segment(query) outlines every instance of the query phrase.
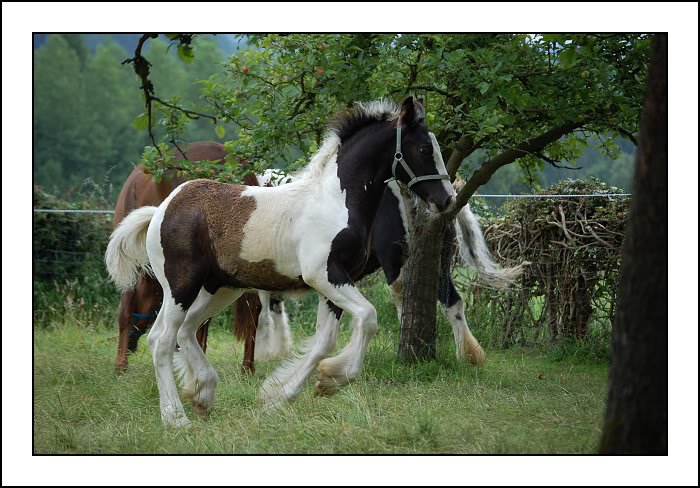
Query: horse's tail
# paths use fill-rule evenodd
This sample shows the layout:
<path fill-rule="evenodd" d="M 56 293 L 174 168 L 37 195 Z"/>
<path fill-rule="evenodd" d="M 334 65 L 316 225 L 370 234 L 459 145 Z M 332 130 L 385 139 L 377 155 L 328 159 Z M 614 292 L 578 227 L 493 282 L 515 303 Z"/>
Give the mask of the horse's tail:
<path fill-rule="evenodd" d="M 105 263 L 111 280 L 123 291 L 132 289 L 138 280 L 141 269 L 152 275 L 146 247 L 146 237 L 149 224 L 157 209 L 155 206 L 145 206 L 134 210 L 128 214 L 111 234 L 105 255 Z"/>
<path fill-rule="evenodd" d="M 458 214 L 456 220 L 458 247 L 458 251 L 461 259 L 465 264 L 473 266 L 477 271 L 485 284 L 494 288 L 503 289 L 510 287 L 530 263 L 526 261 L 512 268 L 503 268 L 494 262 L 489 251 L 479 224 L 467 204 Z"/>
<path fill-rule="evenodd" d="M 257 292 L 245 292 L 236 302 L 235 308 L 234 329 L 234 335 L 240 341 L 246 341 L 248 337 L 255 333 L 257 325 L 257 319 L 262 305 Z"/>

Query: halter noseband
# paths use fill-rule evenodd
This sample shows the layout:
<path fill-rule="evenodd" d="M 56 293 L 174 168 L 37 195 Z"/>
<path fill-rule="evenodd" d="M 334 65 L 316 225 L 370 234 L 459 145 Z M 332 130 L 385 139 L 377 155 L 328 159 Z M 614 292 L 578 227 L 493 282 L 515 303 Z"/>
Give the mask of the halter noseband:
<path fill-rule="evenodd" d="M 392 169 L 392 177 L 386 180 L 384 183 L 388 183 L 389 181 L 397 179 L 395 172 L 397 164 L 400 163 L 411 179 L 407 185 L 409 189 L 415 184 L 421 181 L 440 179 L 449 179 L 449 175 L 445 174 L 427 175 L 417 177 L 410 168 L 404 159 L 401 150 L 401 127 L 397 127 L 397 138 L 396 149 Z"/>
<path fill-rule="evenodd" d="M 135 324 L 136 319 L 142 319 L 144 320 L 153 318 L 154 319 L 156 318 L 160 310 L 162 303 L 160 303 L 152 314 L 139 314 L 134 312 L 132 313 L 131 328 L 129 335 L 129 337 L 140 337 L 146 333 L 138 329 Z"/>

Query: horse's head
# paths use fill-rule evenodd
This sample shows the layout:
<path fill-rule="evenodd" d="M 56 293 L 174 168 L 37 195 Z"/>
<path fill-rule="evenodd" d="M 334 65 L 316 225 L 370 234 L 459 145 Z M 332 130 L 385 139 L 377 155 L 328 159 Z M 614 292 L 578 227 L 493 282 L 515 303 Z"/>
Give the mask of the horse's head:
<path fill-rule="evenodd" d="M 434 213 L 442 212 L 451 206 L 455 200 L 455 194 L 449 179 L 437 140 L 434 135 L 425 124 L 425 110 L 421 99 L 415 100 L 411 97 L 407 97 L 402 103 L 397 121 L 396 137 L 397 143 L 392 172 L 395 178 L 404 183 L 422 199 L 427 202 Z"/>

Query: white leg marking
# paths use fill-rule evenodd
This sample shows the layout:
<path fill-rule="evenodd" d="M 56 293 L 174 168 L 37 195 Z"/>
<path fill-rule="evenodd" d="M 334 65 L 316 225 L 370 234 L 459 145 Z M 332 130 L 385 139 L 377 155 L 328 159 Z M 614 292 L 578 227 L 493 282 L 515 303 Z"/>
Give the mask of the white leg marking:
<path fill-rule="evenodd" d="M 205 414 L 214 406 L 216 387 L 219 381 L 216 372 L 196 340 L 196 330 L 204 321 L 222 311 L 242 294 L 243 290 L 234 290 L 222 288 L 212 295 L 202 288 L 198 296 L 188 311 L 183 323 L 177 334 L 177 340 L 180 347 L 180 369 L 183 373 L 183 395 L 192 400 L 195 411 L 201 415 Z"/>
<path fill-rule="evenodd" d="M 317 332 L 301 347 L 297 356 L 281 366 L 265 380 L 258 394 L 258 398 L 264 405 L 266 409 L 272 409 L 278 407 L 286 400 L 293 400 L 299 393 L 304 383 L 315 370 L 319 362 L 333 351 L 336 341 L 338 322 L 335 315 L 326 303 L 326 299 L 319 293 L 319 303 L 317 317 Z"/>
<path fill-rule="evenodd" d="M 322 360 L 319 364 L 319 379 L 315 387 L 316 393 L 329 395 L 334 393 L 341 387 L 355 379 L 360 375 L 364 358 L 370 341 L 376 333 L 378 327 L 376 310 L 359 291 L 356 287 L 349 285 L 338 287 L 330 285 L 323 289 L 332 302 L 352 315 L 351 326 L 353 331 L 350 342 L 335 356 Z"/>
<path fill-rule="evenodd" d="M 466 360 L 472 364 L 479 365 L 483 365 L 487 356 L 476 339 L 472 334 L 467 324 L 464 311 L 464 304 L 461 299 L 449 308 L 443 308 L 452 326 L 456 345 L 456 354 L 459 359 Z"/>
<path fill-rule="evenodd" d="M 148 336 L 148 341 L 152 354 L 160 397 L 161 418 L 166 425 L 183 426 L 189 424 L 188 420 L 178 394 L 173 373 L 173 355 L 176 342 L 177 331 L 185 318 L 185 312 L 176 304 L 171 296 L 167 294 L 155 324 Z"/>
<path fill-rule="evenodd" d="M 284 306 L 284 302 L 280 302 L 271 309 L 270 304 L 271 297 L 269 292 L 259 291 L 262 308 L 259 316 L 255 342 L 255 360 L 269 360 L 280 359 L 287 356 L 290 351 L 291 343 L 291 339 L 287 315 Z"/>

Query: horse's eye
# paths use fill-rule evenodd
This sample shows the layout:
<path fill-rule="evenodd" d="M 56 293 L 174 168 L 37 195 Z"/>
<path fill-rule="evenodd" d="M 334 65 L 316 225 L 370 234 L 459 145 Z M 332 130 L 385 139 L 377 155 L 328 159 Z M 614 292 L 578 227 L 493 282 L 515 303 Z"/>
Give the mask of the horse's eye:
<path fill-rule="evenodd" d="M 433 147 L 425 145 L 427 146 L 421 146 L 419 147 L 419 151 L 423 154 L 431 154 L 432 152 L 432 148 Z"/>

